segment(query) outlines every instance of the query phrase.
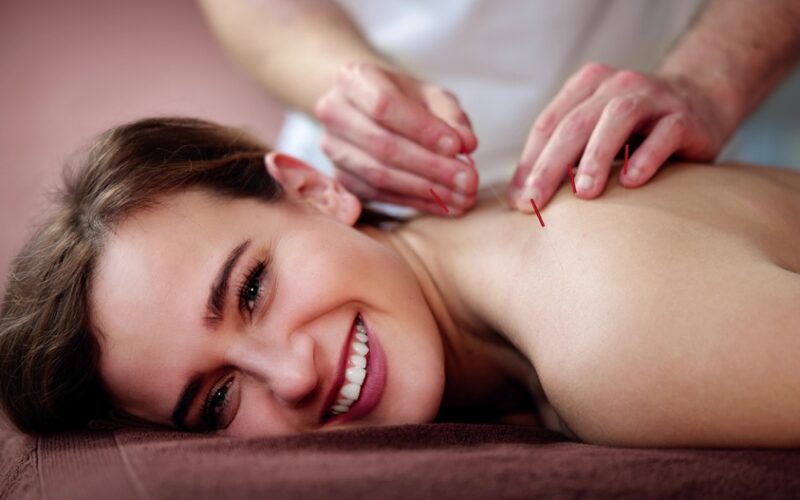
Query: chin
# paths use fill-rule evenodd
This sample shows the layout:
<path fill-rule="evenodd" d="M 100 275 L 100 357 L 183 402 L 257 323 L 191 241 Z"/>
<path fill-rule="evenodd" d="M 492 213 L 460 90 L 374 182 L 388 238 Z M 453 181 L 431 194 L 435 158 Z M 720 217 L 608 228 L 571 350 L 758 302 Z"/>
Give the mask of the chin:
<path fill-rule="evenodd" d="M 408 393 L 412 393 L 414 397 L 401 397 L 386 408 L 389 425 L 406 425 L 431 423 L 435 420 L 440 408 L 444 391 L 444 372 L 431 375 L 415 383 L 416 387 L 409 387 Z"/>

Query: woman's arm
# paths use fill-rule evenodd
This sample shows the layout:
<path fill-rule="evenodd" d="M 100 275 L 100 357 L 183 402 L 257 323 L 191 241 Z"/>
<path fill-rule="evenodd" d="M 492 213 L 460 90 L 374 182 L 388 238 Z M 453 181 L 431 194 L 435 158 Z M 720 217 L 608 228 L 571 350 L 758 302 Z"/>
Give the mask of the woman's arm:
<path fill-rule="evenodd" d="M 311 114 L 317 100 L 332 86 L 341 67 L 351 61 L 370 62 L 385 66 L 390 66 L 365 40 L 354 24 L 335 2 L 326 0 L 198 0 L 212 30 L 238 62 L 266 89 L 288 104 Z"/>

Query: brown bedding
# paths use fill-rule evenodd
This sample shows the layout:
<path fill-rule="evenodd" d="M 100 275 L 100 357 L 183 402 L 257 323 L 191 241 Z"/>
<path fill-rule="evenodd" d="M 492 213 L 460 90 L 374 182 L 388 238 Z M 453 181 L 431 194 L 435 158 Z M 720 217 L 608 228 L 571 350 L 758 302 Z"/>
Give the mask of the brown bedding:
<path fill-rule="evenodd" d="M 567 442 L 558 434 L 535 428 L 507 425 L 462 424 L 458 423 L 372 428 L 271 438 L 234 439 L 141 429 L 98 430 L 35 438 L 0 432 L 0 498 L 39 499 L 110 498 L 114 500 L 236 498 L 252 499 L 357 498 L 386 499 L 442 498 L 627 497 L 706 497 L 800 498 L 800 450 L 695 450 L 619 449 Z"/>

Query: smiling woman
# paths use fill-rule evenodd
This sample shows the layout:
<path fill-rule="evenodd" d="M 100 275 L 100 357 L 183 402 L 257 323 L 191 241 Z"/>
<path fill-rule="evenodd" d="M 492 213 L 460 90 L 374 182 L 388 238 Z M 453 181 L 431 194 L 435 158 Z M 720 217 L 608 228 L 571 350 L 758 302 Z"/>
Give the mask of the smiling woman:
<path fill-rule="evenodd" d="M 390 311 L 404 319 L 396 325 L 412 333 L 396 348 L 404 358 L 417 349 L 421 354 L 405 364 L 413 372 L 426 376 L 425 364 L 442 355 L 434 323 L 410 271 L 386 247 L 352 229 L 361 212 L 359 201 L 330 180 L 290 157 L 268 153 L 267 148 L 238 131 L 196 120 L 170 118 L 139 121 L 105 133 L 86 154 L 81 171 L 69 179 L 59 208 L 21 252 L 9 281 L 1 320 L 2 400 L 6 412 L 22 431 L 42 432 L 84 425 L 91 419 L 104 417 L 112 407 L 140 419 L 190 430 L 226 429 L 240 434 L 296 432 L 365 416 L 382 400 L 385 365 L 378 338 L 366 339 L 372 318 Z M 442 375 L 440 366 L 422 389 L 397 376 L 391 392 L 399 399 L 404 390 L 415 389 L 417 405 L 396 405 L 386 422 L 427 421 L 435 416 L 441 394 Z"/>
<path fill-rule="evenodd" d="M 741 166 L 674 165 L 643 190 L 629 191 L 613 185 L 603 198 L 588 203 L 573 197 L 567 184 L 543 212 L 547 227 L 490 199 L 460 219 L 425 217 L 391 227 L 364 225 L 360 202 L 337 182 L 296 159 L 273 152 L 238 131 L 198 120 L 169 118 L 138 121 L 106 132 L 86 155 L 81 169 L 69 180 L 60 206 L 22 251 L 9 278 L 0 325 L 0 401 L 11 420 L 24 432 L 43 432 L 79 427 L 113 412 L 155 425 L 235 436 L 257 436 L 448 420 L 537 422 L 579 441 L 631 446 L 790 446 L 800 444 L 800 373 L 796 368 L 800 323 L 800 230 L 800 174 Z"/>
<path fill-rule="evenodd" d="M 8 281 L 0 326 L 0 343 L 3 354 L 0 391 L 4 408 L 17 426 L 26 431 L 49 431 L 85 424 L 90 417 L 104 414 L 111 404 L 97 370 L 100 355 L 99 334 L 92 324 L 90 302 L 91 284 L 98 257 L 120 220 L 128 214 L 153 206 L 158 195 L 179 189 L 203 186 L 231 196 L 251 197 L 271 201 L 281 197 L 281 186 L 263 172 L 264 146 L 234 130 L 199 121 L 171 118 L 138 122 L 112 130 L 103 135 L 85 155 L 79 175 L 68 177 L 58 209 L 31 239 L 18 257 Z"/>

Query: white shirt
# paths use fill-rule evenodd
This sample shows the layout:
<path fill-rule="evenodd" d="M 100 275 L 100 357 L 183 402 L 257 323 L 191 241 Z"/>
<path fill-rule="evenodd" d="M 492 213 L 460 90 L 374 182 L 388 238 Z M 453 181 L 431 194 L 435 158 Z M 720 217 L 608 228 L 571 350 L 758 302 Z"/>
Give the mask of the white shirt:
<path fill-rule="evenodd" d="M 480 143 L 474 157 L 483 184 L 510 179 L 532 122 L 570 76 L 587 62 L 593 61 L 640 71 L 652 71 L 699 12 L 704 0 L 338 0 L 371 45 L 410 74 L 441 85 L 455 93 L 470 118 Z M 315 121 L 303 114 L 291 113 L 287 118 L 279 140 L 278 149 L 302 158 L 326 172 L 332 172 L 332 165 L 319 147 L 321 129 Z"/>

